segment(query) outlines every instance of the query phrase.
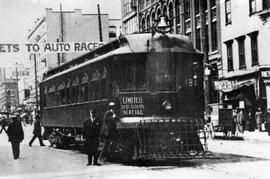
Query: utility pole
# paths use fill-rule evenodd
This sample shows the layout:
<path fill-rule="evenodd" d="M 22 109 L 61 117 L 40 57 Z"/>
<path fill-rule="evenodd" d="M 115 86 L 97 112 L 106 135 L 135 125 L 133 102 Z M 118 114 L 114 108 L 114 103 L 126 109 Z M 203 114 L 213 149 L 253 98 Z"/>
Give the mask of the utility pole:
<path fill-rule="evenodd" d="M 34 60 L 34 68 L 35 82 L 35 91 L 36 105 L 36 110 L 38 111 L 39 104 L 38 101 L 38 88 L 37 73 L 37 69 L 36 58 L 36 54 L 33 54 Z"/>
<path fill-rule="evenodd" d="M 99 4 L 97 4 L 98 14 L 98 18 L 99 32 L 100 42 L 104 41 L 103 40 L 102 32 L 102 28 L 101 17 Z"/>
<path fill-rule="evenodd" d="M 201 36 L 202 52 L 204 55 L 203 63 L 204 69 L 209 68 L 207 67 L 208 63 L 208 58 L 207 43 L 206 43 L 208 39 L 206 39 L 207 35 L 205 34 L 207 33 L 206 28 L 206 19 L 205 6 L 207 6 L 207 0 L 200 0 L 200 18 L 201 32 Z M 209 113 L 208 107 L 209 101 L 209 82 L 208 75 L 204 73 L 204 98 L 205 110 L 208 115 Z"/>
<path fill-rule="evenodd" d="M 64 27 L 63 16 L 62 5 L 60 2 L 60 42 L 64 42 Z M 61 62 L 59 63 L 58 64 L 59 67 L 60 63 L 64 63 L 65 61 L 65 54 L 63 53 L 61 53 Z M 57 53 L 57 55 L 60 61 L 60 53 Z M 57 43 L 59 43 L 59 39 L 57 37 Z"/>

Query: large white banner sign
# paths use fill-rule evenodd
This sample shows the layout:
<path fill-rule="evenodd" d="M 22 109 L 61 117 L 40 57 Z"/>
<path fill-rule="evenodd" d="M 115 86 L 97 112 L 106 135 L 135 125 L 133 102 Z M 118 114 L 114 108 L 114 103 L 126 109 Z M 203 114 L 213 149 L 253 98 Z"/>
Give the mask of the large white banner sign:
<path fill-rule="evenodd" d="M 3 53 L 22 53 L 20 52 L 26 53 L 24 52 L 31 53 L 62 53 L 81 52 L 88 52 L 93 50 L 105 44 L 102 42 L 60 42 L 58 43 L 34 43 L 20 44 L 4 43 L 0 43 L 0 54 Z"/>

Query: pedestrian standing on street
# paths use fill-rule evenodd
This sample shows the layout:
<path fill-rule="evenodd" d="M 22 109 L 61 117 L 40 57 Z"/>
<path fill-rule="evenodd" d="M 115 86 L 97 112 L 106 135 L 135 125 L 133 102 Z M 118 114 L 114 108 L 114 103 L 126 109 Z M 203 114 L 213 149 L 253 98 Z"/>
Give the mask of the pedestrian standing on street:
<path fill-rule="evenodd" d="M 90 110 L 89 112 L 89 116 L 85 121 L 83 125 L 82 132 L 83 136 L 85 139 L 85 147 L 88 157 L 88 164 L 86 165 L 95 165 L 99 166 L 102 165 L 98 163 L 98 157 L 99 153 L 98 151 L 99 143 L 100 125 L 100 121 L 96 116 L 96 110 Z M 92 158 L 94 158 L 93 161 L 92 163 Z"/>
<path fill-rule="evenodd" d="M 106 161 L 110 157 L 109 155 L 111 152 L 114 141 L 116 134 L 116 119 L 115 121 L 116 116 L 114 112 L 115 103 L 114 102 L 110 102 L 109 105 L 109 109 L 104 113 L 103 118 L 102 125 L 100 133 L 102 141 L 102 150 L 100 156 L 101 160 Z"/>
<path fill-rule="evenodd" d="M 21 122 L 19 117 L 18 115 L 15 117 L 11 117 L 12 121 L 9 125 L 7 130 L 7 134 L 9 139 L 8 139 L 12 146 L 13 156 L 15 160 L 19 158 L 20 152 L 20 144 L 24 138 L 24 134 Z"/>
<path fill-rule="evenodd" d="M 38 115 L 37 113 L 36 118 L 34 122 L 34 126 L 33 133 L 34 134 L 32 138 L 29 143 L 30 148 L 32 145 L 32 144 L 36 138 L 38 138 L 40 146 L 45 146 L 43 143 L 41 132 L 41 121 L 39 113 Z"/>
<path fill-rule="evenodd" d="M 255 114 L 255 119 L 258 131 L 261 132 L 262 130 L 263 115 L 262 110 L 261 112 L 261 108 L 257 108 L 257 110 Z"/>
<path fill-rule="evenodd" d="M 232 112 L 232 118 L 233 116 L 232 125 L 232 135 L 235 135 L 236 130 L 237 116 L 237 109 L 234 109 Z"/>
<path fill-rule="evenodd" d="M 237 117 L 236 124 L 236 128 L 238 132 L 243 133 L 243 125 L 244 117 L 243 110 L 242 109 L 238 109 Z"/>
<path fill-rule="evenodd" d="M 264 114 L 265 127 L 268 133 L 268 136 L 270 136 L 270 108 L 268 108 Z"/>

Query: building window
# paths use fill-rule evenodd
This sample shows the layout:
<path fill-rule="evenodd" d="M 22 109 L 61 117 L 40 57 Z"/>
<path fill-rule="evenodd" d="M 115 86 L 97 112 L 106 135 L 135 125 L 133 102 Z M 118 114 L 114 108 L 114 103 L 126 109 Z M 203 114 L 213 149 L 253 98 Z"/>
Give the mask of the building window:
<path fill-rule="evenodd" d="M 157 11 L 157 16 L 158 20 L 161 15 L 161 10 L 159 8 Z"/>
<path fill-rule="evenodd" d="M 142 31 L 143 32 L 146 28 L 146 26 L 145 19 L 142 19 L 141 27 Z"/>
<path fill-rule="evenodd" d="M 155 20 L 156 20 L 154 11 L 151 16 L 152 16 L 152 26 L 153 28 L 156 24 Z"/>
<path fill-rule="evenodd" d="M 172 25 L 173 23 L 172 24 L 174 16 L 173 13 L 173 5 L 171 2 L 169 5 L 169 20 L 171 20 Z"/>
<path fill-rule="evenodd" d="M 200 1 L 196 0 L 198 1 L 193 2 L 195 3 L 195 15 L 199 14 L 200 12 Z"/>
<path fill-rule="evenodd" d="M 256 32 L 253 32 L 249 34 L 251 43 L 251 55 L 252 65 L 257 65 L 258 63 L 258 44 L 257 39 L 258 35 L 258 31 L 254 31 Z"/>
<path fill-rule="evenodd" d="M 263 0 L 263 9 L 267 9 L 270 8 L 270 1 L 268 0 Z"/>
<path fill-rule="evenodd" d="M 225 16 L 226 24 L 226 25 L 229 24 L 231 24 L 232 20 L 231 22 L 231 0 L 226 0 L 225 5 L 225 12 L 226 18 Z"/>
<path fill-rule="evenodd" d="M 146 20 L 146 31 L 149 32 L 150 30 L 150 15 L 147 15 Z"/>
<path fill-rule="evenodd" d="M 210 0 L 210 3 L 211 7 L 217 6 L 216 5 L 216 0 Z"/>
<path fill-rule="evenodd" d="M 184 0 L 184 16 L 185 20 L 189 19 L 190 17 L 190 0 Z"/>
<path fill-rule="evenodd" d="M 196 29 L 196 49 L 201 50 L 201 42 L 200 33 L 200 29 Z"/>
<path fill-rule="evenodd" d="M 238 41 L 238 45 L 239 59 L 239 69 L 243 69 L 246 68 L 245 55 L 245 36 L 240 36 L 242 37 L 238 37 L 236 40 Z"/>
<path fill-rule="evenodd" d="M 167 6 L 164 6 L 163 9 L 162 13 L 163 11 L 163 14 L 161 15 L 168 17 L 167 10 Z"/>
<path fill-rule="evenodd" d="M 232 49 L 233 40 L 231 40 L 226 42 L 225 42 L 227 49 L 227 60 L 228 68 L 228 72 L 231 71 L 235 70 L 233 68 L 233 47 Z"/>
<path fill-rule="evenodd" d="M 109 38 L 116 38 L 117 37 L 116 32 L 116 26 L 109 26 Z"/>
<path fill-rule="evenodd" d="M 212 51 L 216 51 L 218 46 L 217 43 L 217 22 L 215 21 L 216 22 L 212 22 L 212 27 L 211 25 L 212 30 L 211 28 L 212 34 L 211 32 L 212 38 Z"/>
<path fill-rule="evenodd" d="M 176 24 L 180 24 L 180 5 L 179 0 L 176 0 L 175 4 L 175 8 L 176 20 Z"/>
<path fill-rule="evenodd" d="M 250 14 L 254 14 L 256 11 L 256 0 L 249 0 L 249 6 Z"/>

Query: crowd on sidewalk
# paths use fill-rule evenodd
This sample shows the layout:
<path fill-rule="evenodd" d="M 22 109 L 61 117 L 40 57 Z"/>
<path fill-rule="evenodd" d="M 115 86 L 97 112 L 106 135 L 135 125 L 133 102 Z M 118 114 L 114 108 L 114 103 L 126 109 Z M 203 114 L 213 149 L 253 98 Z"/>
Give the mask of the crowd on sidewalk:
<path fill-rule="evenodd" d="M 245 116 L 244 112 L 242 109 L 236 108 L 237 109 L 233 110 L 233 123 L 232 127 L 233 127 L 232 133 L 234 134 L 236 132 L 242 133 L 245 131 L 243 130 L 251 131 L 251 123 L 252 119 L 251 111 L 248 112 L 248 116 Z M 256 124 L 255 128 L 258 132 L 267 131 L 269 136 L 270 136 L 270 108 L 269 108 L 263 113 L 261 109 L 262 108 L 257 108 L 257 109 L 254 116 Z"/>

